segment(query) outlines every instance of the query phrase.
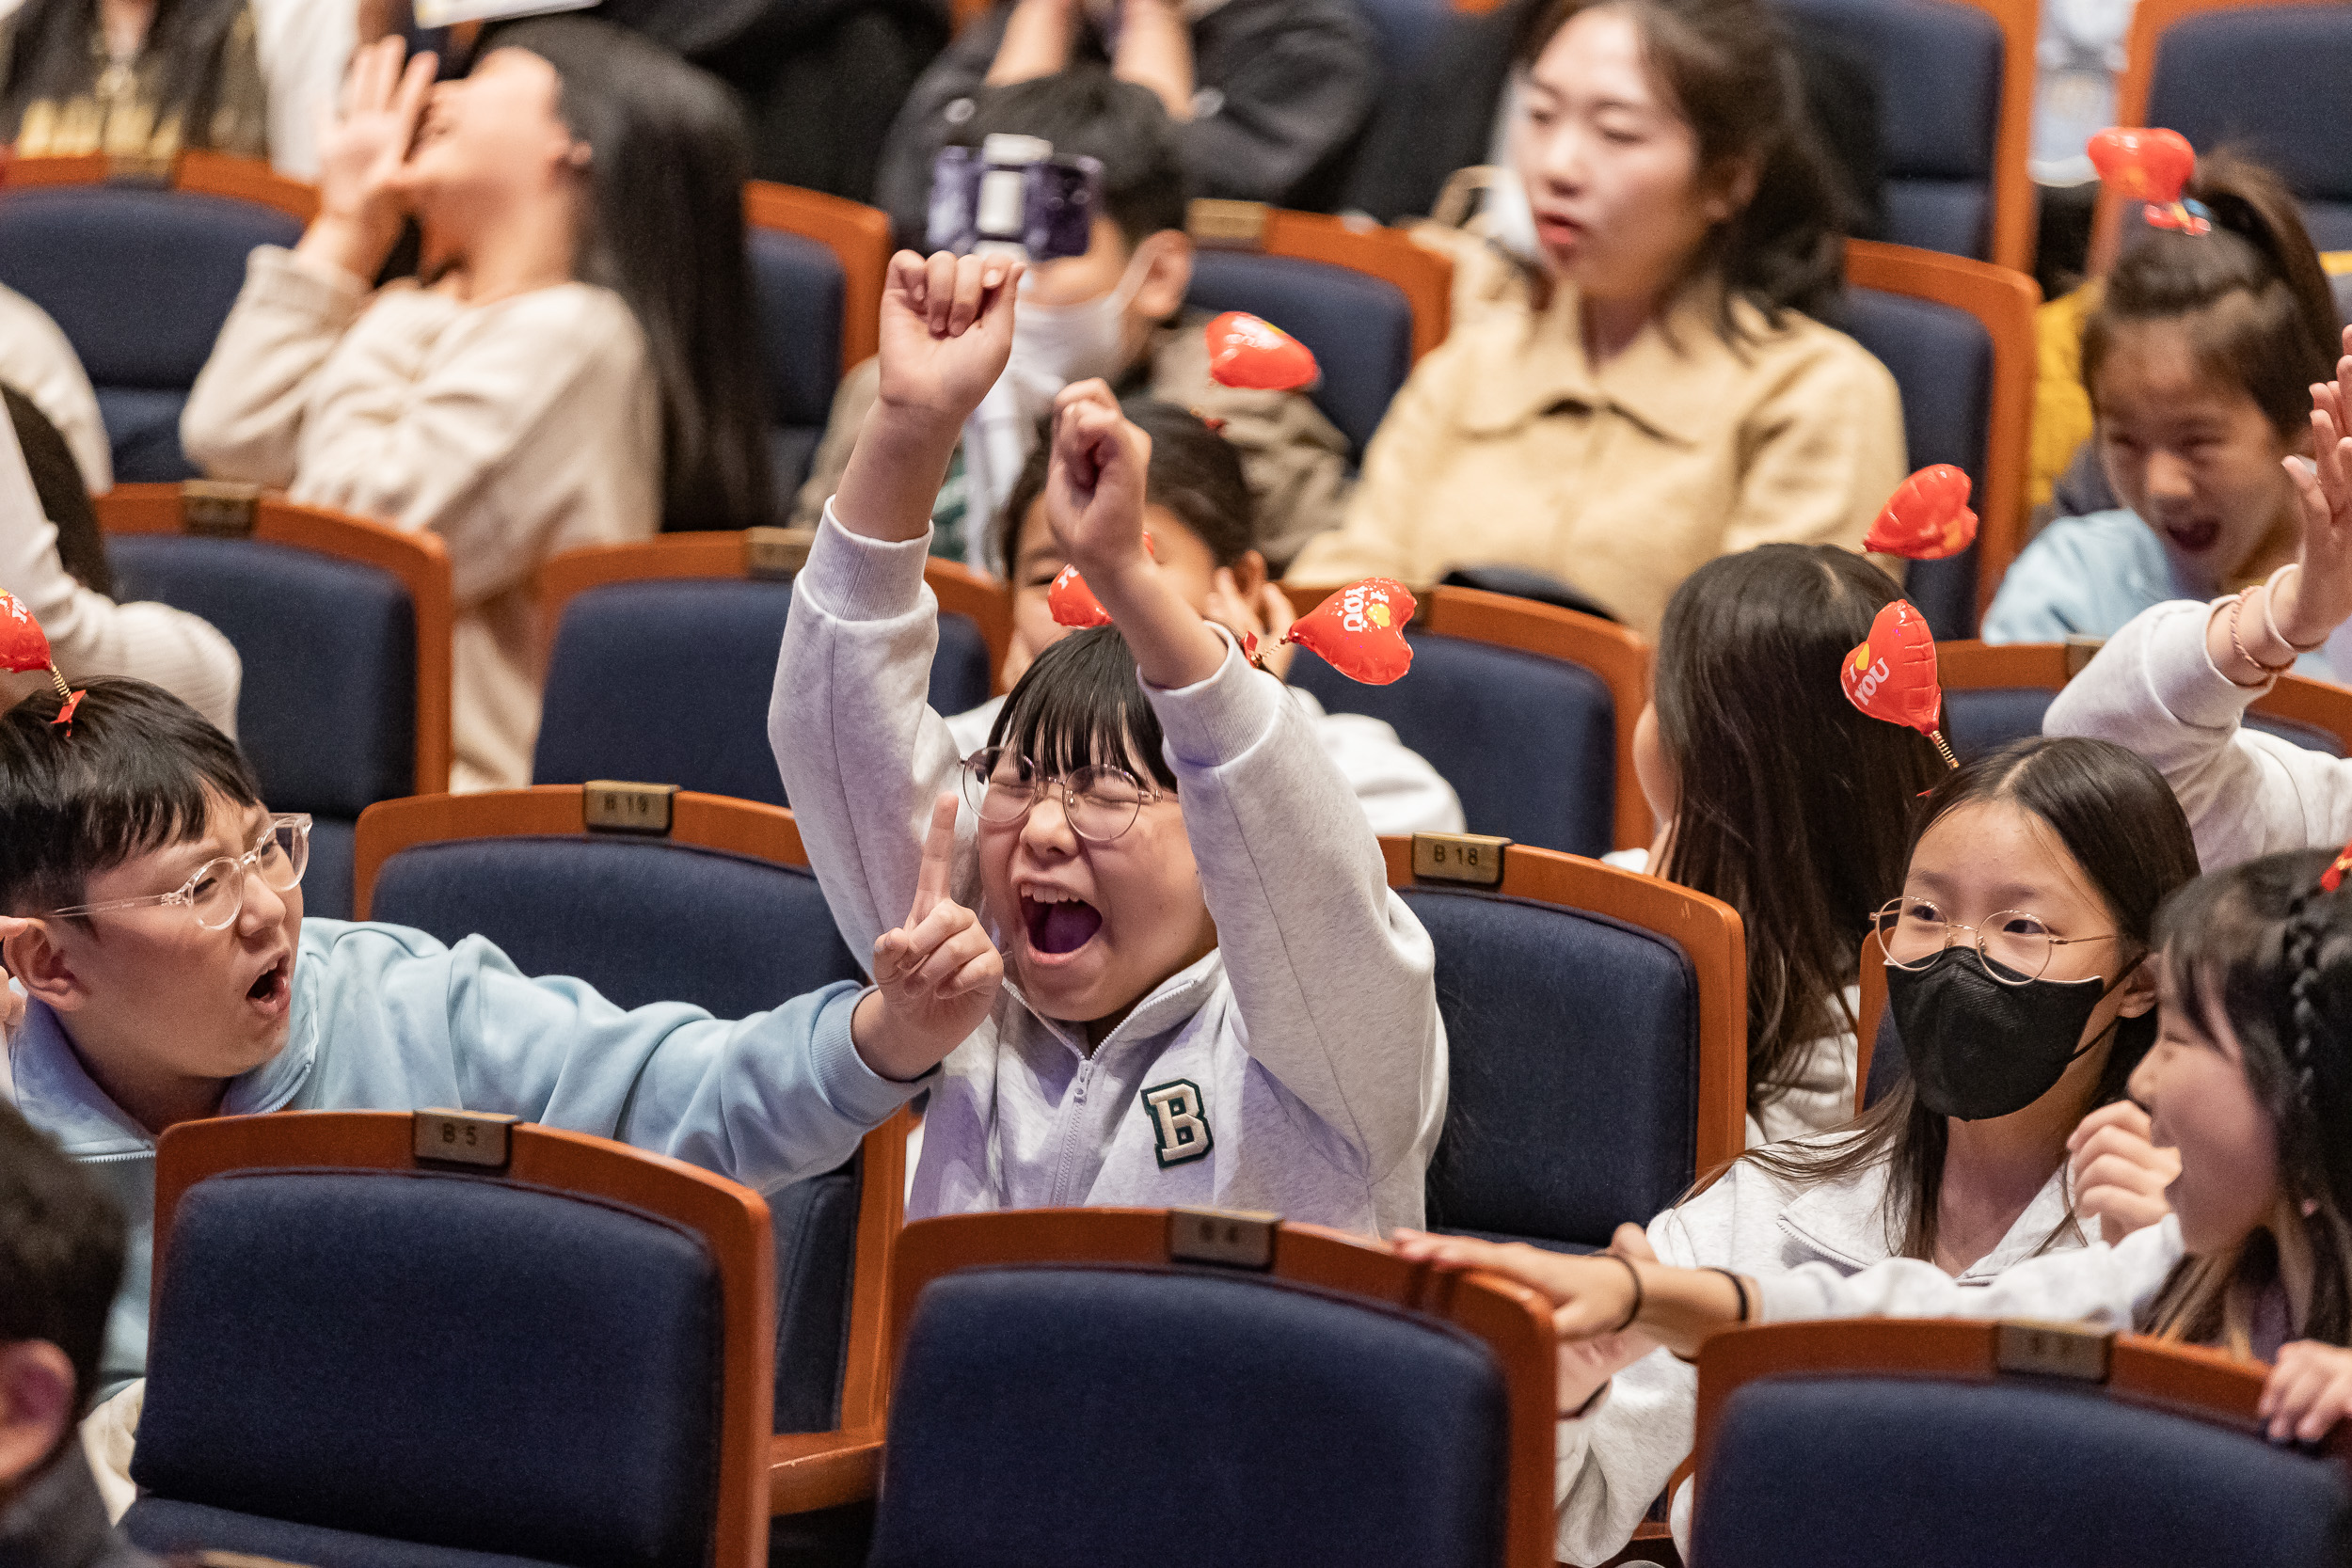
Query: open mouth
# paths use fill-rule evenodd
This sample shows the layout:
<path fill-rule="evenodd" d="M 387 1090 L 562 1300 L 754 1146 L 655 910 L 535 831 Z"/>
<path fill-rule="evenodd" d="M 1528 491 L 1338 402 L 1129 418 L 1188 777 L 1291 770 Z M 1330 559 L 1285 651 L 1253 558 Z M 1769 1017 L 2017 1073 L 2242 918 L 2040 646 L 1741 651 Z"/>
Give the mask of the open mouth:
<path fill-rule="evenodd" d="M 283 1005 L 290 990 L 292 954 L 279 958 L 262 973 L 247 990 L 246 998 L 266 1011 L 275 1010 Z"/>
<path fill-rule="evenodd" d="M 1038 953 L 1057 957 L 1073 953 L 1094 938 L 1104 923 L 1100 911 L 1086 901 L 1073 897 L 1058 897 L 1041 901 L 1025 894 L 1021 896 L 1021 909 L 1028 945 Z"/>
<path fill-rule="evenodd" d="M 2164 532 L 2176 548 L 2192 553 L 2201 552 L 2212 547 L 2217 541 L 2220 531 L 2219 522 L 2211 520 L 2201 520 L 2165 526 Z"/>

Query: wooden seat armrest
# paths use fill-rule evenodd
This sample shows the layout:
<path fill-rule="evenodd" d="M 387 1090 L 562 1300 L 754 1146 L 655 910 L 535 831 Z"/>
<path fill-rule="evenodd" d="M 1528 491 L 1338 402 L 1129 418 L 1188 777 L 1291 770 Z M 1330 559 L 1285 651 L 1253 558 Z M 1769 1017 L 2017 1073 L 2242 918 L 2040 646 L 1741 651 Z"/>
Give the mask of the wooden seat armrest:
<path fill-rule="evenodd" d="M 770 1450 L 770 1499 L 771 1515 L 806 1513 L 870 1498 L 875 1495 L 883 1433 L 879 1427 L 862 1429 L 773 1435 Z"/>

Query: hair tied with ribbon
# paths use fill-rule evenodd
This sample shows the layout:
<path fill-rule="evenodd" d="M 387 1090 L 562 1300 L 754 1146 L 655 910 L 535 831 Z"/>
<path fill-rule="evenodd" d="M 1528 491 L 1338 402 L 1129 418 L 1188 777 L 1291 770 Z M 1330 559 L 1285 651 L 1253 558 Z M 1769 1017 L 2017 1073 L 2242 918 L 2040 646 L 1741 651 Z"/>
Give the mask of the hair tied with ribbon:
<path fill-rule="evenodd" d="M 11 673 L 47 671 L 60 698 L 60 709 L 51 724 L 64 726 L 70 736 L 73 716 L 86 691 L 72 689 L 56 668 L 47 636 L 35 618 L 10 594 L 0 591 L 0 669 Z"/>
<path fill-rule="evenodd" d="M 2108 127 L 2089 139 L 2088 153 L 2101 180 L 2126 199 L 2144 201 L 2143 217 L 2151 226 L 2194 235 L 2208 234 L 2213 228 L 2210 210 L 2182 195 L 2196 167 L 2196 153 L 2187 139 L 2177 132 L 2161 128 Z"/>
<path fill-rule="evenodd" d="M 1874 619 L 1867 639 L 1849 653 L 1841 669 L 1841 684 L 1850 703 L 1868 717 L 1920 731 L 1931 739 L 1948 765 L 1956 769 L 1960 765 L 1940 732 L 1942 701 L 1933 636 L 1923 618 L 1906 600 L 1897 599 L 1884 606 Z"/>
<path fill-rule="evenodd" d="M 1977 537 L 1979 517 L 1968 506 L 1973 484 L 1966 473 L 1953 465 L 1938 464 L 1916 470 L 1897 488 L 1866 535 L 1865 549 L 1915 561 L 1942 560 L 1965 551 Z"/>

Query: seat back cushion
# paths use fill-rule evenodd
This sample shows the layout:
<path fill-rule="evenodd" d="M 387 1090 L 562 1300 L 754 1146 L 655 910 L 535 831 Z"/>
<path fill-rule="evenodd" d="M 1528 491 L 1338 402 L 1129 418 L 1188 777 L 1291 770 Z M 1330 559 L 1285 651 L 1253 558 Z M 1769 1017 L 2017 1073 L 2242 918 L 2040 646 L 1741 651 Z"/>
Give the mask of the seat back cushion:
<path fill-rule="evenodd" d="M 2352 19 L 2341 5 L 2322 4 L 2224 9 L 2177 20 L 2162 34 L 2151 83 L 2146 124 L 2178 129 L 2201 151 L 2230 146 L 2279 171 L 2301 200 L 2312 238 L 2321 251 L 2352 246 L 2352 169 L 2322 127 L 2352 119 Z"/>
<path fill-rule="evenodd" d="M 1952 307 L 1858 287 L 1848 291 L 1837 324 L 1889 368 L 1899 388 L 1909 463 L 1913 469 L 1939 463 L 1959 466 L 1981 485 L 1988 449 L 1993 385 L 1993 347 L 1990 335 L 1977 317 Z M 1906 593 L 1942 641 L 1973 636 L 1979 610 L 1976 602 L 1977 546 L 1945 561 L 1912 563 L 1906 578 Z"/>
<path fill-rule="evenodd" d="M 1613 844 L 1616 775 L 1615 709 L 1607 683 L 1581 664 L 1445 635 L 1409 634 L 1415 660 L 1409 678 L 1382 688 L 1350 682 L 1311 652 L 1297 650 L 1289 679 L 1315 696 L 1328 711 L 1365 714 L 1391 724 L 1404 744 L 1428 760 L 1456 791 L 1470 832 L 1510 837 L 1516 842 L 1591 856 L 1606 853 Z"/>
<path fill-rule="evenodd" d="M 835 1170 L 797 1182 L 770 1196 L 777 1287 L 777 1328 L 773 1424 L 778 1433 L 829 1432 L 839 1423 L 841 1385 L 846 1363 L 862 1175 L 862 1152 Z"/>
<path fill-rule="evenodd" d="M 655 782 L 779 805 L 787 803 L 768 740 L 767 717 L 790 596 L 789 582 L 700 578 L 631 581 L 596 587 L 574 597 L 565 607 L 551 656 L 533 772 L 535 784 L 568 784 L 606 778 Z M 987 701 L 993 677 L 988 649 L 977 625 L 966 616 L 943 613 L 930 683 L 930 705 L 943 714 L 957 714 Z"/>
<path fill-rule="evenodd" d="M 373 919 L 419 927 L 451 944 L 475 933 L 490 939 L 527 974 L 568 975 L 587 982 L 617 1006 L 629 1008 L 664 1001 L 688 1002 L 730 1020 L 772 1008 L 798 995 L 861 973 L 838 935 L 815 878 L 807 870 L 688 845 L 625 837 L 520 836 L 416 845 L 390 858 L 380 870 L 372 907 Z"/>
<path fill-rule="evenodd" d="M 1323 372 L 1322 384 L 1311 395 L 1319 408 L 1360 453 L 1412 366 L 1413 322 L 1410 304 L 1402 291 L 1386 280 L 1343 267 L 1294 258 L 1203 249 L 1196 258 L 1186 304 L 1202 311 L 1244 310 L 1258 315 L 1299 340 L 1314 354 Z"/>
<path fill-rule="evenodd" d="M 1945 689 L 1944 730 L 1947 742 L 1962 760 L 1971 761 L 2014 740 L 2040 734 L 2046 711 L 2058 693 L 2042 688 L 1987 688 L 1962 689 Z"/>
<path fill-rule="evenodd" d="M 1449 1041 L 1451 1083 L 1444 1132 L 1426 1180 L 1430 1226 L 1558 1243 L 1603 1245 L 1620 1222 L 1644 1223 L 1672 1203 L 1695 1177 L 1698 1010 L 1695 975 L 1681 950 L 1661 937 L 1592 913 L 1468 891 L 1413 888 L 1402 895 L 1436 944 L 1436 990 Z"/>
<path fill-rule="evenodd" d="M 873 1568 L 1163 1568 L 1171 1559 L 1226 1568 L 1294 1568 L 1305 1562 L 1431 1568 L 1499 1562 L 1507 1471 L 1506 1396 L 1488 1349 L 1447 1323 L 1254 1275 L 1107 1268 L 1024 1267 L 965 1271 L 934 1280 L 920 1296 L 893 1397 Z"/>
<path fill-rule="evenodd" d="M 755 227 L 749 231 L 752 270 L 759 320 L 760 350 L 770 401 L 769 419 L 777 425 L 824 425 L 841 370 L 841 339 L 846 280 L 836 255 L 826 245 L 801 235 Z"/>
<path fill-rule="evenodd" d="M 417 637 L 413 606 L 400 578 L 375 567 L 262 541 L 140 534 L 112 536 L 107 546 L 120 600 L 158 600 L 206 619 L 235 645 L 243 665 L 237 736 L 273 809 L 356 818 L 368 804 L 414 793 Z"/>
<path fill-rule="evenodd" d="M 1692 1558 L 1714 1568 L 1820 1568 L 1820 1563 L 1900 1562 L 1907 1568 L 1976 1568 L 1992 1563 L 2035 1564 L 2035 1568 L 2202 1568 L 2224 1562 L 2261 1562 L 2272 1568 L 2313 1568 L 2343 1562 L 2352 1513 L 2344 1475 L 2326 1461 L 2270 1447 L 2255 1436 L 2061 1387 L 2010 1382 L 1979 1385 L 1860 1377 L 1763 1380 L 1738 1388 L 1725 1405 L 1708 1466 L 1699 1481 Z"/>
<path fill-rule="evenodd" d="M 701 1239 L 651 1213 L 493 1180 L 452 1173 L 301 1170 L 231 1172 L 199 1184 L 183 1198 L 158 1299 L 134 1480 L 161 1498 L 369 1536 L 603 1568 L 702 1568 L 712 1544 L 723 1322 L 717 1265 Z"/>

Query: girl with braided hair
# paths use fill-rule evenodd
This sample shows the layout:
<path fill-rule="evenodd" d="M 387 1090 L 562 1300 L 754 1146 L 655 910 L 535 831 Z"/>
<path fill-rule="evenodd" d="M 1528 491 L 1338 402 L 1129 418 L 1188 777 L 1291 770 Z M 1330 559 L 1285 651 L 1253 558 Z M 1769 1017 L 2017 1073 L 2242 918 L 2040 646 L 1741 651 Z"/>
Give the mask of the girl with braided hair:
<path fill-rule="evenodd" d="M 1621 1255 L 1578 1258 L 1400 1231 L 1397 1244 L 1410 1258 L 1499 1270 L 1546 1293 L 1563 1340 L 1579 1342 L 1632 1329 L 1685 1355 L 1714 1331 L 1743 1322 L 1867 1316 L 2027 1318 L 2150 1333 L 2273 1363 L 2260 1411 L 2272 1440 L 2317 1441 L 2352 1410 L 2352 889 L 2342 885 L 2352 862 L 2350 847 L 2276 854 L 2201 878 L 2167 901 L 2156 925 L 2161 1020 L 2155 1043 L 2130 1077 L 2130 1094 L 2148 1113 L 2153 1143 L 2178 1149 L 2180 1171 L 2166 1191 L 2170 1212 L 2121 1239 L 2019 1262 L 1990 1284 L 1967 1288 L 1924 1260 L 1900 1257 L 1848 1275 L 1819 1262 L 1753 1277 L 1721 1269 L 1675 1269 Z"/>

